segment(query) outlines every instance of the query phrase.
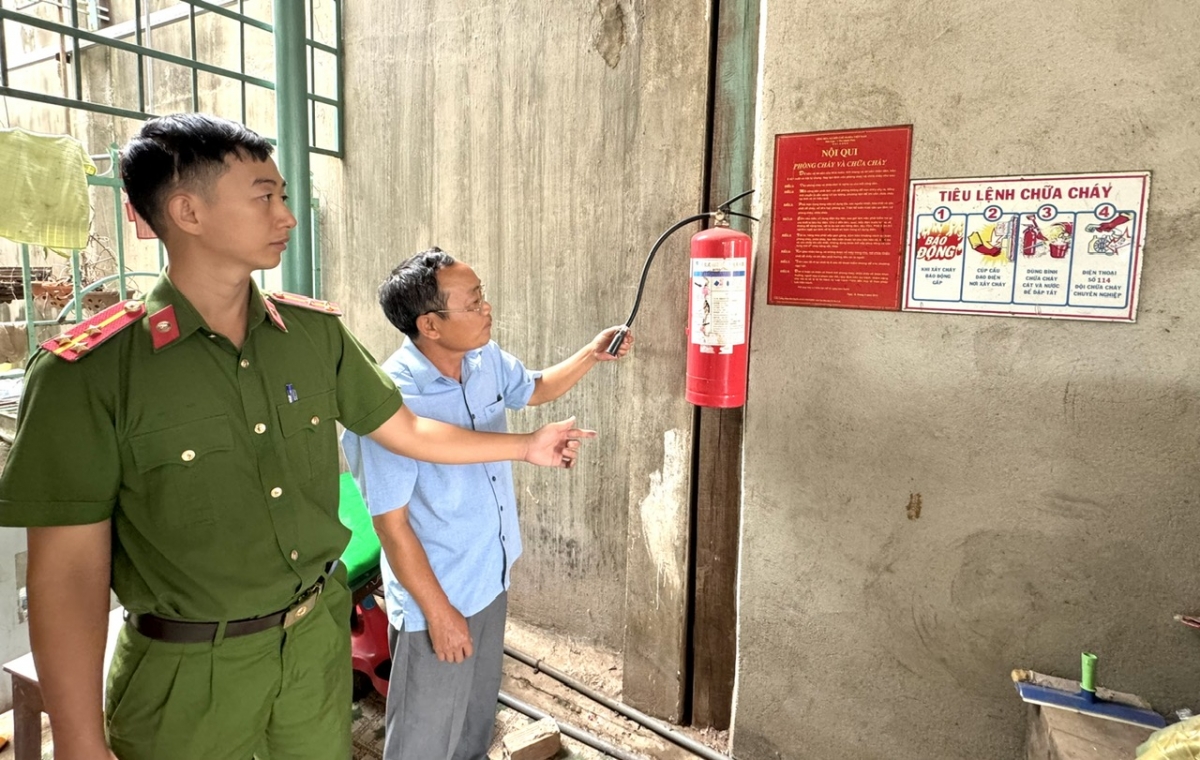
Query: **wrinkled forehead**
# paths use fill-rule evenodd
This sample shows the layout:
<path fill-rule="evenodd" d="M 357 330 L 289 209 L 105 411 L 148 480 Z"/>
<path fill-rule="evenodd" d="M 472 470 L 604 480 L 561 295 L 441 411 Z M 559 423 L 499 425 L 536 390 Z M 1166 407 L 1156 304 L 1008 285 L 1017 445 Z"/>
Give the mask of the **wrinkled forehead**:
<path fill-rule="evenodd" d="M 480 279 L 471 267 L 460 262 L 456 263 L 442 269 L 437 272 L 439 289 L 448 294 L 457 293 L 469 294 L 478 291 L 482 286 Z"/>

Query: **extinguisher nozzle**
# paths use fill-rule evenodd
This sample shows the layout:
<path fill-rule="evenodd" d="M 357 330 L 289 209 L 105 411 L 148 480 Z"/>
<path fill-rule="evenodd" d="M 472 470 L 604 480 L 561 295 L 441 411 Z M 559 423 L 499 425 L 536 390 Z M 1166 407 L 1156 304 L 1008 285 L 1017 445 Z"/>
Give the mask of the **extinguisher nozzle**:
<path fill-rule="evenodd" d="M 612 340 L 606 350 L 607 353 L 612 356 L 617 356 L 620 349 L 628 333 L 628 327 L 623 327 L 615 333 Z"/>

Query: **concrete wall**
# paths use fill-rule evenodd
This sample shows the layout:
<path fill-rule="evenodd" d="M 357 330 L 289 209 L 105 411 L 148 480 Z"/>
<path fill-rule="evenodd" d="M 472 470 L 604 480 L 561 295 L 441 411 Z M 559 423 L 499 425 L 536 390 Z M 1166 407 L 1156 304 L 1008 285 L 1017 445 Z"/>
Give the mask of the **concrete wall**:
<path fill-rule="evenodd" d="M 344 253 L 325 262 L 325 294 L 344 303 L 349 324 L 381 359 L 398 347 L 402 337 L 381 318 L 374 289 L 396 263 L 434 243 L 475 266 L 495 307 L 495 339 L 534 368 L 552 365 L 628 314 L 644 254 L 661 230 L 700 206 L 704 132 L 706 4 L 700 0 L 666 4 L 609 0 L 549 4 L 459 1 L 400 5 L 347 3 L 347 153 L 342 177 L 317 178 L 329 201 L 330 241 Z M 573 473 L 516 468 L 526 554 L 513 573 L 512 612 L 530 622 L 613 647 L 627 646 L 627 692 L 631 670 L 651 693 L 674 694 L 663 713 L 677 713 L 684 623 L 691 409 L 682 399 L 686 235 L 661 251 L 636 328 L 638 343 L 634 356 L 622 365 L 598 367 L 564 400 L 513 417 L 513 428 L 523 430 L 571 414 L 602 434 Z"/>
<path fill-rule="evenodd" d="M 1007 674 L 1015 666 L 1072 676 L 1084 648 L 1100 654 L 1100 683 L 1142 694 L 1163 710 L 1195 703 L 1200 692 L 1199 639 L 1171 616 L 1200 608 L 1196 461 L 1200 454 L 1200 312 L 1195 297 L 1200 281 L 1195 229 L 1200 221 L 1200 165 L 1194 92 L 1200 65 L 1191 34 L 1200 12 L 1191 0 L 977 4 L 815 0 L 803 3 L 765 2 L 757 185 L 769 192 L 775 133 L 913 123 L 913 177 L 945 177 L 1126 169 L 1153 170 L 1140 309 L 1136 325 L 768 307 L 760 265 L 745 434 L 739 666 L 733 749 L 737 758 L 1014 758 L 1020 756 L 1024 712 Z M 905 508 L 914 492 L 924 497 L 920 519 L 907 520 Z M 770 223 L 759 229 L 759 263 L 766 262 Z"/>

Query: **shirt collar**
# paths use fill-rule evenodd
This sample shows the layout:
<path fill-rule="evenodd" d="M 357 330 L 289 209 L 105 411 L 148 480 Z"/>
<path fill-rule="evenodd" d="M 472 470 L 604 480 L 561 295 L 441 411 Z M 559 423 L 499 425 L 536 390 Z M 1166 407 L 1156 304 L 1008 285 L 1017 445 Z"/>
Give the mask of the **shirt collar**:
<path fill-rule="evenodd" d="M 456 386 L 460 383 L 446 376 L 419 350 L 411 339 L 407 338 L 398 353 L 399 362 L 407 367 L 418 392 L 423 394 L 429 385 L 441 379 Z M 463 384 L 472 370 L 479 366 L 482 354 L 482 349 L 475 349 L 465 355 L 463 361 Z"/>
<path fill-rule="evenodd" d="M 176 344 L 198 330 L 210 331 L 204 319 L 190 302 L 176 287 L 170 279 L 168 272 L 164 270 L 147 296 L 146 305 L 151 334 L 156 352 Z M 286 332 L 286 326 L 273 305 L 268 303 L 255 282 L 251 279 L 248 306 L 247 326 L 251 330 L 268 318 L 279 329 Z"/>

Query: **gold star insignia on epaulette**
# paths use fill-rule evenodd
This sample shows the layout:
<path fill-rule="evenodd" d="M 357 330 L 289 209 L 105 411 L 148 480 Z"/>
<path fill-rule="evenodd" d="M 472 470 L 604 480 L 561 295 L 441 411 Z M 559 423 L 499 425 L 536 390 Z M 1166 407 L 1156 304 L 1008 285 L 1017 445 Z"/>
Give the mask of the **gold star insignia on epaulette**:
<path fill-rule="evenodd" d="M 140 320 L 145 311 L 144 305 L 138 301 L 129 301 L 113 305 L 85 321 L 71 327 L 61 334 L 42 343 L 42 348 L 67 361 L 75 361 L 96 348 L 122 330 Z"/>

